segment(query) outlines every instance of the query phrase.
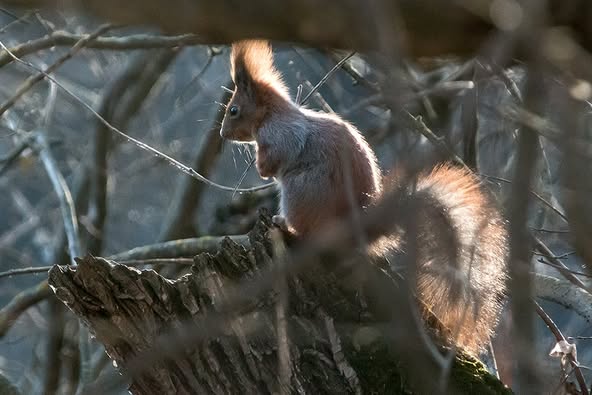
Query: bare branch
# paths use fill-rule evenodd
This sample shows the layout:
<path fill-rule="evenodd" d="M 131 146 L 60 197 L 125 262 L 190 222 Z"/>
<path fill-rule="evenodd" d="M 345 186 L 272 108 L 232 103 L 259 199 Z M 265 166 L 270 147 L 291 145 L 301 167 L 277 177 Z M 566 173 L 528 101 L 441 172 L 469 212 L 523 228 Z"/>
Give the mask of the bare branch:
<path fill-rule="evenodd" d="M 220 244 L 224 239 L 228 238 L 241 245 L 246 246 L 250 243 L 246 235 L 239 235 L 237 236 L 221 236 L 217 237 L 207 236 L 196 238 L 169 241 L 145 246 L 137 247 L 128 251 L 113 255 L 107 258 L 118 261 L 135 260 L 141 260 L 157 258 L 168 258 L 192 256 L 202 252 L 214 252 L 219 248 Z"/>
<path fill-rule="evenodd" d="M 121 74 L 109 89 L 103 100 L 99 111 L 101 115 L 111 123 L 125 128 L 132 118 L 140 109 L 149 93 L 162 76 L 165 71 L 175 60 L 179 52 L 175 50 L 165 49 L 165 50 L 146 52 L 136 58 L 125 72 Z M 88 164 L 91 174 L 91 203 L 94 207 L 92 219 L 92 226 L 95 231 L 91 234 L 87 249 L 90 254 L 100 255 L 102 250 L 104 225 L 107 215 L 107 182 L 108 166 L 107 157 L 111 140 L 111 135 L 103 123 L 99 122 L 94 133 L 94 139 L 92 163 Z"/>
<path fill-rule="evenodd" d="M 0 116 L 6 112 L 11 107 L 27 92 L 37 83 L 45 78 L 49 74 L 53 72 L 82 49 L 87 43 L 112 28 L 112 25 L 103 25 L 91 34 L 78 41 L 70 50 L 51 65 L 47 67 L 44 71 L 40 71 L 36 74 L 28 78 L 22 85 L 18 87 L 16 93 L 10 98 L 0 105 Z M 10 54 L 10 52 L 0 41 L 0 45 L 4 50 Z"/>
<path fill-rule="evenodd" d="M 0 278 L 7 277 L 16 276 L 14 275 L 33 274 L 44 273 L 46 272 L 54 266 L 41 266 L 39 267 L 33 267 L 23 268 L 11 269 L 7 271 L 1 272 L 0 273 Z"/>
<path fill-rule="evenodd" d="M 151 153 L 156 156 L 164 160 L 169 164 L 175 167 L 181 171 L 200 181 L 205 183 L 210 186 L 229 192 L 249 193 L 274 187 L 277 183 L 271 182 L 260 186 L 249 188 L 239 188 L 239 189 L 218 184 L 208 179 L 190 167 L 185 165 L 171 157 L 163 153 L 151 146 L 136 139 L 120 130 L 111 124 L 103 117 L 99 114 L 87 103 L 67 88 L 62 85 L 54 78 L 47 74 L 43 75 L 55 84 L 92 114 L 111 131 L 114 132 L 129 142 L 133 143 L 140 148 Z M 24 64 L 40 73 L 44 72 L 33 65 L 14 56 L 14 59 L 20 63 Z M 0 41 L 0 46 L 8 50 Z"/>
<path fill-rule="evenodd" d="M 350 53 L 342 59 L 330 70 L 324 75 L 321 79 L 309 92 L 301 101 L 296 103 L 299 104 L 304 105 L 313 94 L 338 70 L 356 53 L 355 51 Z"/>
<path fill-rule="evenodd" d="M 176 189 L 174 197 L 162 226 L 158 240 L 163 241 L 170 240 L 194 235 L 191 228 L 193 214 L 200 203 L 204 192 L 203 183 L 197 183 L 191 178 L 183 177 L 179 179 Z M 223 141 L 219 135 L 219 127 L 224 116 L 224 112 L 220 111 L 217 115 L 210 130 L 206 131 L 199 144 L 196 144 L 196 148 L 193 156 L 193 166 L 197 172 L 207 177 L 213 170 L 223 145 Z M 230 94 L 225 91 L 220 101 L 225 102 L 229 99 Z"/>
<path fill-rule="evenodd" d="M 548 327 L 555 337 L 557 342 L 563 341 L 565 342 L 566 340 L 562 333 L 554 322 L 536 301 L 533 301 L 537 313 L 545 323 Z M 580 389 L 582 395 L 588 395 L 589 393 L 584 377 L 579 366 L 579 364 L 571 354 L 566 354 L 569 361 L 574 370 Z"/>
<path fill-rule="evenodd" d="M 41 160 L 52 183 L 55 192 L 60 203 L 60 207 L 65 231 L 67 236 L 70 258 L 72 263 L 75 265 L 74 258 L 81 255 L 81 251 L 78 230 L 78 223 L 75 206 L 70 191 L 64 178 L 58 168 L 57 164 L 50 151 L 48 144 L 44 135 L 40 133 L 36 135 L 34 147 L 38 149 Z"/>
<path fill-rule="evenodd" d="M 160 48 L 177 48 L 185 46 L 196 45 L 200 44 L 201 42 L 198 36 L 190 34 L 179 35 L 175 36 L 163 36 L 143 34 L 136 34 L 118 37 L 97 37 L 93 40 L 86 43 L 84 48 L 111 50 L 157 49 Z M 73 45 L 82 40 L 88 38 L 88 35 L 79 35 L 61 31 L 55 31 L 50 34 L 39 39 L 29 41 L 9 48 L 9 51 L 17 57 L 23 57 L 44 49 L 52 48 L 58 46 L 66 46 Z M 14 60 L 6 50 L 0 53 L 0 67 L 4 66 L 10 63 Z"/>
<path fill-rule="evenodd" d="M 40 284 L 22 291 L 12 299 L 10 303 L 0 310 L 0 339 L 4 336 L 11 327 L 14 321 L 19 317 L 21 313 L 25 311 L 30 307 L 50 296 L 52 293 L 48 285 L 47 280 L 43 280 Z"/>

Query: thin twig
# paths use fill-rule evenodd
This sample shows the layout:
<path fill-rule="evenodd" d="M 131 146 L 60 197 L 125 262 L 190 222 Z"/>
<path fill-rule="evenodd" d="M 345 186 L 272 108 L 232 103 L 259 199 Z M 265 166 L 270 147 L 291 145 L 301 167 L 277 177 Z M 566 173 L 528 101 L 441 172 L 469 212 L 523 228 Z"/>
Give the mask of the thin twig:
<path fill-rule="evenodd" d="M 82 49 L 86 44 L 105 32 L 112 28 L 112 25 L 107 24 L 101 26 L 92 33 L 76 42 L 66 54 L 62 56 L 56 61 L 44 70 L 40 71 L 36 74 L 29 77 L 17 89 L 15 94 L 10 98 L 0 105 L 0 116 L 2 115 L 11 107 L 27 92 L 37 83 L 53 72 Z M 10 54 L 12 53 L 1 43 L 0 43 L 4 50 Z"/>
<path fill-rule="evenodd" d="M 195 234 L 192 221 L 194 212 L 196 211 L 200 204 L 204 195 L 205 188 L 203 183 L 196 183 L 192 178 L 184 177 L 179 177 L 172 201 L 163 223 L 158 239 L 160 241 L 164 241 L 194 236 Z M 219 128 L 218 124 L 221 123 L 224 116 L 224 112 L 218 112 L 214 120 L 210 129 L 205 132 L 205 136 L 201 137 L 201 141 L 196 141 L 193 155 L 192 165 L 198 173 L 206 177 L 212 172 L 222 150 L 223 142 L 219 135 Z M 223 92 L 220 100 L 225 101 L 230 98 L 229 93 Z"/>
<path fill-rule="evenodd" d="M 190 34 L 179 35 L 175 36 L 160 36 L 144 34 L 137 34 L 119 37 L 98 37 L 86 44 L 85 48 L 112 50 L 156 49 L 161 48 L 174 48 L 200 44 L 200 40 L 198 36 Z M 8 50 L 18 57 L 22 57 L 44 49 L 52 48 L 58 46 L 64 46 L 73 45 L 82 40 L 88 37 L 88 35 L 77 35 L 62 31 L 55 31 L 50 34 L 38 39 L 32 40 L 12 47 Z M 0 52 L 0 68 L 14 60 L 7 51 Z"/>
<path fill-rule="evenodd" d="M 290 394 L 292 370 L 290 354 L 287 320 L 289 301 L 289 291 L 287 278 L 285 273 L 278 274 L 275 286 L 275 290 L 278 294 L 277 300 L 275 306 L 276 334 L 278 345 L 278 350 L 277 355 L 279 370 L 279 394 Z M 289 264 L 287 251 L 280 231 L 276 229 L 270 234 L 273 245 L 275 262 L 275 266 L 279 271 L 283 271 L 283 266 Z"/>
<path fill-rule="evenodd" d="M 8 23 L 1 28 L 0 29 L 0 34 L 4 33 L 11 27 L 19 23 L 27 24 L 29 23 L 26 19 L 30 17 L 33 13 L 33 11 L 29 11 L 20 16 L 19 18 Z"/>
<path fill-rule="evenodd" d="M 232 197 L 233 199 L 236 193 L 236 192 L 246 177 L 248 173 L 248 172 L 256 161 L 256 158 L 252 158 L 247 165 L 247 166 L 241 175 L 235 187 L 235 190 L 232 195 Z"/>
<path fill-rule="evenodd" d="M 36 147 L 39 151 L 40 158 L 52 183 L 55 192 L 59 200 L 61 213 L 68 242 L 68 246 L 71 262 L 75 264 L 74 258 L 81 255 L 80 241 L 79 238 L 77 217 L 73 199 L 68 186 L 63 176 L 59 170 L 57 164 L 50 151 L 48 144 L 44 135 L 40 133 L 36 135 L 35 143 Z"/>
<path fill-rule="evenodd" d="M 49 177 L 59 201 L 62 217 L 64 224 L 64 228 L 68 243 L 68 247 L 71 263 L 75 265 L 75 258 L 81 256 L 81 251 L 76 211 L 73 199 L 67 184 L 63 176 L 59 170 L 56 162 L 50 151 L 49 146 L 43 134 L 40 133 L 36 135 L 35 143 L 36 147 L 39 151 L 39 155 Z M 85 384 L 89 382 L 90 378 L 90 367 L 89 363 L 90 353 L 90 349 L 88 329 L 84 326 L 80 326 L 79 331 L 80 369 L 80 378 L 79 389 L 83 388 Z"/>
<path fill-rule="evenodd" d="M 235 188 L 221 185 L 210 180 L 200 174 L 190 167 L 187 166 L 147 144 L 128 135 L 112 125 L 99 114 L 87 103 L 61 84 L 54 78 L 46 74 L 45 77 L 54 83 L 72 98 L 79 103 L 92 114 L 111 131 L 117 134 L 142 149 L 151 153 L 155 156 L 164 160 L 169 164 L 196 179 L 218 189 L 230 192 L 235 192 Z M 270 182 L 270 183 L 255 187 L 240 189 L 236 189 L 236 192 L 243 193 L 249 193 L 270 188 L 276 185 L 276 182 Z M 42 73 L 44 73 L 33 65 L 18 58 L 14 57 L 16 61 Z M 1 47 L 8 51 L 4 44 L 0 42 Z"/>
<path fill-rule="evenodd" d="M 51 292 L 48 287 L 47 280 L 42 280 L 41 282 L 18 294 L 0 311 L 0 339 L 10 329 L 17 318 L 29 308 L 51 296 Z M 79 208 L 86 199 L 88 195 L 88 176 L 82 167 L 76 173 L 74 178 L 75 204 Z M 67 242 L 67 238 L 62 227 L 58 242 L 54 246 L 49 262 L 61 263 L 67 260 L 66 246 Z"/>
<path fill-rule="evenodd" d="M 535 228 L 531 227 L 531 230 L 537 232 L 545 233 L 560 234 L 567 234 L 571 232 L 568 230 L 559 230 L 540 228 Z"/>
<path fill-rule="evenodd" d="M 578 271 L 560 266 L 553 263 L 549 262 L 542 258 L 537 259 L 538 262 L 548 266 L 551 267 L 562 270 L 565 270 L 572 274 L 581 276 L 589 278 L 592 278 L 592 274 L 587 273 Z M 543 254 L 537 253 L 535 254 L 539 255 Z"/>
<path fill-rule="evenodd" d="M 429 96 L 437 96 L 442 95 L 447 97 L 451 95 L 456 95 L 467 90 L 471 90 L 475 88 L 475 85 L 473 81 L 450 81 L 448 82 L 443 82 L 417 92 L 414 92 L 403 96 L 402 101 L 408 101 L 417 100 Z"/>
<path fill-rule="evenodd" d="M 340 61 L 321 79 L 311 90 L 302 100 L 299 104 L 304 105 L 313 94 L 324 84 L 325 84 L 328 79 L 348 60 L 357 52 L 354 51 L 350 53 Z"/>
<path fill-rule="evenodd" d="M 555 337 L 557 342 L 563 341 L 566 342 L 566 338 L 564 337 L 562 333 L 554 322 L 551 318 L 542 308 L 537 302 L 533 300 L 534 305 L 537 313 L 542 320 L 543 320 Z M 580 393 L 583 395 L 588 395 L 589 393 L 584 377 L 582 373 L 578 362 L 573 355 L 569 354 L 565 354 L 574 370 L 580 389 Z"/>
<path fill-rule="evenodd" d="M 335 114 L 335 112 L 329 104 L 325 99 L 320 93 L 321 92 L 316 91 L 315 93 L 314 91 L 314 97 L 320 106 L 322 110 L 323 111 L 329 114 Z M 304 80 L 302 84 L 312 91 L 314 88 L 311 82 L 307 80 Z"/>
<path fill-rule="evenodd" d="M 118 260 L 117 263 L 129 266 L 158 265 L 168 264 L 187 265 L 192 265 L 194 261 L 193 258 L 153 258 L 149 259 Z M 36 274 L 48 272 L 54 265 L 47 265 L 49 266 L 44 266 L 12 269 L 7 271 L 0 272 L 0 278 L 28 274 Z"/>
<path fill-rule="evenodd" d="M 576 254 L 578 252 L 574 251 L 570 251 L 565 253 L 557 255 L 552 255 L 551 257 L 554 259 L 564 259 L 571 256 Z M 533 254 L 537 255 L 546 256 L 546 255 L 536 251 L 534 251 Z"/>
<path fill-rule="evenodd" d="M 555 255 L 538 237 L 534 236 L 534 241 L 536 250 L 538 251 L 551 262 L 556 266 L 558 271 L 569 281 L 575 285 L 585 290 L 592 295 L 592 289 L 584 283 L 570 271 L 568 267 L 560 260 L 555 257 Z"/>
<path fill-rule="evenodd" d="M 429 129 L 420 116 L 415 117 L 410 113 L 404 110 L 404 112 L 409 118 L 413 122 L 418 126 L 418 131 L 444 154 L 452 159 L 455 163 L 460 165 L 469 171 L 473 172 L 465 163 L 445 142 L 443 138 L 437 136 Z"/>
<path fill-rule="evenodd" d="M 227 237 L 231 240 L 237 243 L 246 246 L 250 245 L 247 235 L 238 235 L 236 236 L 221 236 L 217 237 L 207 236 L 195 238 L 169 241 L 155 244 L 138 247 L 133 249 L 110 256 L 107 259 L 118 261 L 131 260 L 161 258 L 186 257 L 196 255 L 202 252 L 214 252 L 218 249 L 221 242 Z"/>
<path fill-rule="evenodd" d="M 125 128 L 133 117 L 139 111 L 151 91 L 165 72 L 176 58 L 179 52 L 171 49 L 161 49 L 163 50 L 145 52 L 133 60 L 131 65 L 117 79 L 110 87 L 108 92 L 102 102 L 99 112 L 105 119 L 121 128 Z M 107 158 L 112 136 L 102 123 L 99 123 L 94 133 L 94 139 L 91 178 L 92 192 L 90 202 L 94 207 L 91 226 L 95 230 L 90 236 L 87 248 L 89 254 L 100 255 L 102 250 L 105 221 L 107 217 L 107 189 L 108 163 Z"/>
<path fill-rule="evenodd" d="M 0 310 L 0 339 L 4 336 L 11 327 L 14 321 L 19 317 L 21 313 L 25 311 L 30 307 L 45 299 L 52 294 L 46 279 L 37 285 L 22 291 L 12 299 L 10 303 Z"/>
<path fill-rule="evenodd" d="M 215 51 L 214 51 L 209 47 L 206 61 L 202 67 L 191 79 L 185 86 L 179 94 L 175 100 L 174 105 L 177 106 L 179 101 L 182 99 L 186 92 L 188 92 L 193 83 L 199 80 L 205 73 L 208 69 L 212 63 L 214 57 L 220 53 Z"/>
<path fill-rule="evenodd" d="M 372 82 L 368 80 L 365 76 L 354 67 L 351 62 L 347 63 L 347 62 L 342 65 L 343 70 L 350 75 L 356 84 L 360 84 L 367 88 L 368 88 L 374 92 L 380 91 L 380 86 L 376 82 Z M 332 51 L 327 51 L 330 57 L 336 61 L 340 61 L 342 56 Z"/>
<path fill-rule="evenodd" d="M 507 106 L 496 109 L 499 114 L 526 127 L 530 128 L 556 145 L 561 146 L 564 142 L 564 138 L 559 128 L 551 121 L 527 109 L 516 106 Z M 574 146 L 575 152 L 583 156 L 588 159 L 592 159 L 592 148 L 589 141 L 581 138 L 572 137 L 578 144 Z"/>
<path fill-rule="evenodd" d="M 54 266 L 41 266 L 39 267 L 33 267 L 23 268 L 11 269 L 7 271 L 1 272 L 0 273 L 0 278 L 7 277 L 15 276 L 16 275 L 31 274 L 44 273 L 48 271 Z"/>
<path fill-rule="evenodd" d="M 192 259 L 186 257 L 196 255 L 202 252 L 214 252 L 218 249 L 221 242 L 226 238 L 244 246 L 249 246 L 249 241 L 247 235 L 238 235 L 236 236 L 219 236 L 217 237 L 207 236 L 196 238 L 177 240 L 143 246 L 139 247 L 107 257 L 106 259 L 117 261 L 119 263 L 129 265 L 160 264 L 166 263 L 185 264 L 190 264 Z M 0 278 L 23 274 L 40 273 L 50 270 L 54 265 L 7 270 L 0 273 Z"/>
<path fill-rule="evenodd" d="M 550 209 L 560 217 L 567 222 L 568 222 L 567 216 L 554 206 L 534 190 L 530 189 L 529 193 L 546 206 Z M 512 181 L 501 177 L 494 176 L 483 174 L 482 173 L 479 175 L 487 179 L 503 182 L 508 184 L 512 184 Z"/>
<path fill-rule="evenodd" d="M 0 176 L 19 158 L 23 151 L 24 151 L 29 147 L 30 141 L 28 138 L 26 138 L 22 141 L 8 153 L 0 159 Z"/>
<path fill-rule="evenodd" d="M 297 104 L 301 104 L 301 98 L 303 89 L 303 85 L 301 84 L 299 84 L 297 88 L 297 92 L 295 98 L 295 103 Z"/>

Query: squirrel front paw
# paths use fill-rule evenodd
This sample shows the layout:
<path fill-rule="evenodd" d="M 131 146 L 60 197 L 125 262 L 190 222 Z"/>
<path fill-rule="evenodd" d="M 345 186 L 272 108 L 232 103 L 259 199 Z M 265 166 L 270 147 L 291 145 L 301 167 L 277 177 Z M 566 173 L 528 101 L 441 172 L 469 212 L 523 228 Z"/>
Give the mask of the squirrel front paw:
<path fill-rule="evenodd" d="M 280 215 L 274 215 L 272 218 L 272 223 L 279 227 L 282 231 L 287 232 L 289 231 L 287 223 L 286 218 Z"/>
<path fill-rule="evenodd" d="M 268 145 L 261 144 L 257 146 L 256 159 L 256 167 L 259 174 L 262 178 L 268 178 L 272 177 L 276 175 L 279 167 L 279 161 L 273 158 L 269 153 L 269 149 Z"/>

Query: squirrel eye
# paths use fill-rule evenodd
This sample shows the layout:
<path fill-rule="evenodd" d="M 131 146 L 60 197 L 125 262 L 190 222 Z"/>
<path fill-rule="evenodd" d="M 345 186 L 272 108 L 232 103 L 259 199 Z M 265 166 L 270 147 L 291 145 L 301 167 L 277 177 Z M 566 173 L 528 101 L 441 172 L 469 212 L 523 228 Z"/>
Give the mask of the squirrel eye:
<path fill-rule="evenodd" d="M 239 107 L 235 105 L 234 105 L 229 108 L 229 115 L 232 117 L 236 117 L 238 116 L 240 111 L 239 112 Z"/>

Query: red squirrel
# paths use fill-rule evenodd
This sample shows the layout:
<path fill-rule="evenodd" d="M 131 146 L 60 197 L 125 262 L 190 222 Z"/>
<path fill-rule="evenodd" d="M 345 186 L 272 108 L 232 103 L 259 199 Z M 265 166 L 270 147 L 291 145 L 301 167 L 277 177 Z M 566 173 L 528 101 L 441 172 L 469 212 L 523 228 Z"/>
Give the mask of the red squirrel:
<path fill-rule="evenodd" d="M 236 87 L 227 106 L 220 133 L 223 138 L 256 145 L 256 169 L 262 178 L 274 177 L 280 186 L 280 215 L 274 217 L 274 221 L 298 236 L 307 236 L 328 223 L 374 204 L 382 197 L 385 184 L 375 154 L 358 129 L 339 117 L 304 108 L 292 101 L 280 74 L 274 66 L 271 45 L 265 40 L 247 40 L 233 43 L 231 53 L 231 75 Z M 468 352 L 476 354 L 482 351 L 493 333 L 501 308 L 501 297 L 505 289 L 507 250 L 504 222 L 489 197 L 481 187 L 478 178 L 467 171 L 447 165 L 442 165 L 419 177 L 414 186 L 415 190 L 426 192 L 434 203 L 420 213 L 418 232 L 423 239 L 418 254 L 420 266 L 417 278 L 418 296 L 446 328 L 454 332 L 450 340 Z M 455 262 L 448 262 L 445 243 L 451 240 L 435 234 L 434 226 L 446 221 L 456 233 L 455 239 L 459 245 Z M 369 248 L 371 253 L 384 253 L 404 250 L 403 236 L 398 235 Z"/>

